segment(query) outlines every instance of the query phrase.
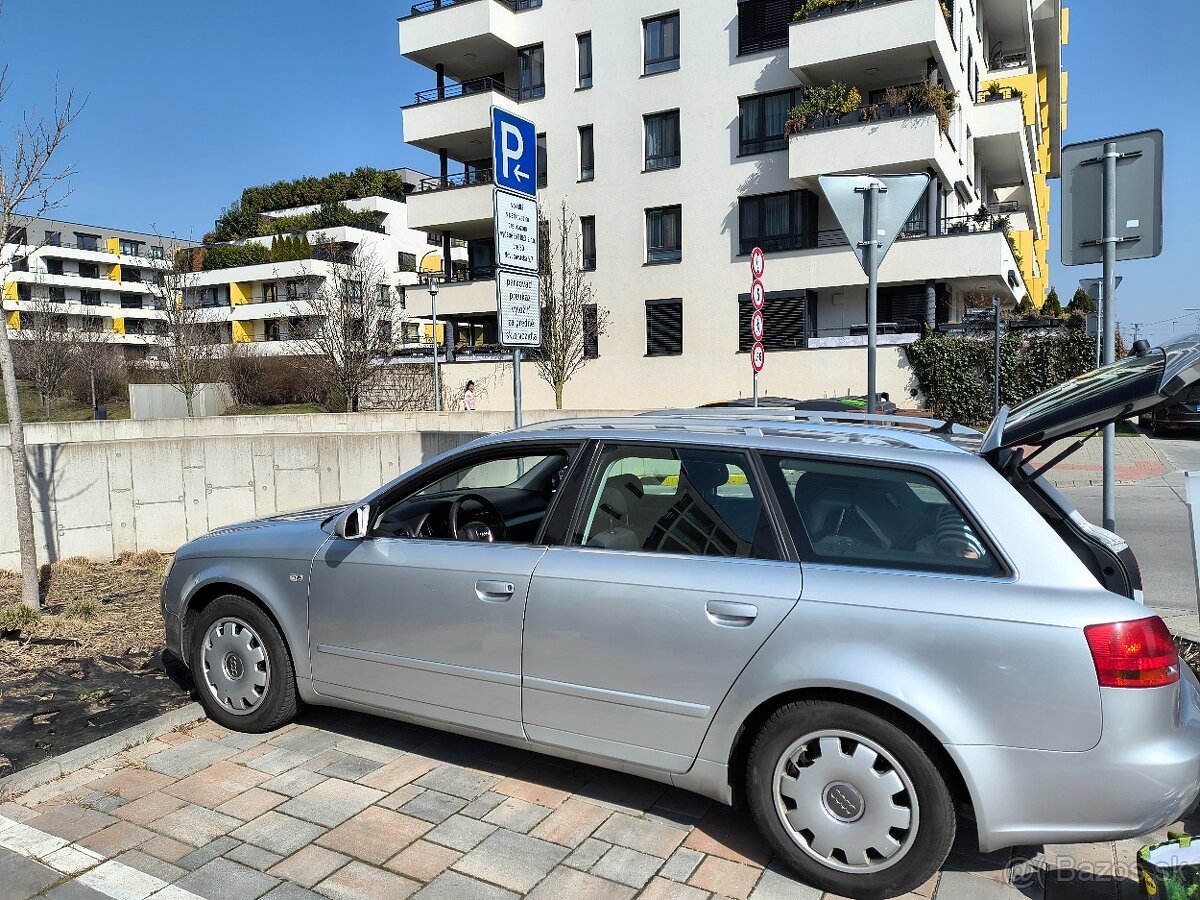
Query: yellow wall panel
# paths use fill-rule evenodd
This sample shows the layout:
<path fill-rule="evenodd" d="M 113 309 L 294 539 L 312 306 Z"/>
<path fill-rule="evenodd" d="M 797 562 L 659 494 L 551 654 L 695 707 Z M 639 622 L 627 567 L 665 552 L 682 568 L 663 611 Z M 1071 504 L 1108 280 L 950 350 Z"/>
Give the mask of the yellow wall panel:
<path fill-rule="evenodd" d="M 124 335 L 125 333 L 125 322 L 124 318 L 113 318 L 113 333 Z"/>
<path fill-rule="evenodd" d="M 106 244 L 108 252 L 115 254 L 119 254 L 120 244 L 119 239 L 115 237 L 111 237 L 107 239 Z"/>
<path fill-rule="evenodd" d="M 244 321 L 232 321 L 232 338 L 235 343 L 248 343 L 253 341 L 253 323 Z"/>
<path fill-rule="evenodd" d="M 252 302 L 253 292 L 253 282 L 247 282 L 245 283 L 230 283 L 230 302 L 232 306 L 248 304 Z"/>
<path fill-rule="evenodd" d="M 1066 47 L 1069 43 L 1070 25 L 1070 8 L 1063 8 L 1061 11 L 1061 44 Z"/>
<path fill-rule="evenodd" d="M 16 311 L 12 311 L 6 314 L 7 327 L 12 330 L 20 330 L 20 313 Z"/>
<path fill-rule="evenodd" d="M 16 282 L 8 282 L 4 284 L 3 295 L 3 299 L 18 302 L 18 286 Z"/>
<path fill-rule="evenodd" d="M 432 323 L 427 323 L 423 325 L 423 341 L 432 343 L 433 339 L 433 327 Z M 439 346 L 445 344 L 445 323 L 439 321 L 437 328 L 437 342 Z"/>
<path fill-rule="evenodd" d="M 109 274 L 110 279 L 118 282 L 122 282 L 122 273 L 120 264 L 113 265 Z"/>

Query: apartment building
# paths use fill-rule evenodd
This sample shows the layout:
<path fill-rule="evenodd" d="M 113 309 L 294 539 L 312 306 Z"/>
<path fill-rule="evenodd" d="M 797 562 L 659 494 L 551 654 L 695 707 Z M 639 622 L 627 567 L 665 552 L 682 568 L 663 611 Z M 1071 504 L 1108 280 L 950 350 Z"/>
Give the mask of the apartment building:
<path fill-rule="evenodd" d="M 402 109 L 405 140 L 435 156 L 437 175 L 421 180 L 408 202 L 410 227 L 468 244 L 468 266 L 439 293 L 439 314 L 487 330 L 495 315 L 489 112 L 494 104 L 537 123 L 542 210 L 555 212 L 565 199 L 578 222 L 579 259 L 612 323 L 604 335 L 586 339 L 592 361 L 566 388 L 566 402 L 576 408 L 697 403 L 750 393 L 749 251 L 757 244 L 767 252 L 764 392 L 801 397 L 865 391 L 866 280 L 816 181 L 820 174 L 930 172 L 933 182 L 881 268 L 880 388 L 903 402 L 911 383 L 901 345 L 915 340 L 923 325 L 957 321 L 973 297 L 1042 301 L 1047 289 L 1049 178 L 1055 178 L 1066 113 L 1066 76 L 1060 62 L 1069 22 L 1059 0 L 849 0 L 810 9 L 802 0 L 571 0 L 424 0 L 399 19 L 400 52 L 429 71 L 429 83 Z M 837 106 L 789 123 L 789 111 L 834 95 Z M 549 387 L 525 378 L 528 406 L 552 403 Z M 499 388 L 485 401 L 501 407 L 509 396 Z"/>
<path fill-rule="evenodd" d="M 39 218 L 26 220 L 13 230 L 0 248 L 0 269 L 5 272 L 2 304 L 5 324 L 17 341 L 23 339 L 22 321 L 48 308 L 63 316 L 70 328 L 88 328 L 109 332 L 111 341 L 131 359 L 143 358 L 153 349 L 163 329 L 163 313 L 158 308 L 152 286 L 167 263 L 162 236 Z"/>

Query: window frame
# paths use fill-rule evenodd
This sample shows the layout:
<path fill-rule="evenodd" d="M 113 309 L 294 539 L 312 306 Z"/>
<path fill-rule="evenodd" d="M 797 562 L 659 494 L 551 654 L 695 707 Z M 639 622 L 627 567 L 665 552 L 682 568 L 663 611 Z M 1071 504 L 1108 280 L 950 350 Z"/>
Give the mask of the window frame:
<path fill-rule="evenodd" d="M 682 261 L 682 204 L 676 204 L 658 207 L 645 208 L 645 240 L 646 250 L 645 263 L 649 265 L 669 263 L 677 263 Z M 652 216 L 657 215 L 660 219 L 670 211 L 674 211 L 677 218 L 678 247 L 673 250 L 669 248 L 664 249 L 665 244 L 659 246 L 657 250 L 651 243 L 652 227 L 651 222 Z"/>
<path fill-rule="evenodd" d="M 539 99 L 545 97 L 546 81 L 544 43 L 535 43 L 518 48 L 517 52 L 518 70 L 518 97 L 520 101 Z M 533 81 L 538 69 L 534 61 L 540 51 L 540 71 L 541 79 L 540 83 Z M 525 75 L 528 70 L 529 76 L 529 86 L 525 87 Z"/>
<path fill-rule="evenodd" d="M 681 49 L 681 18 L 679 10 L 675 10 L 642 19 L 643 31 L 643 76 L 649 76 L 680 69 Z M 674 56 L 663 56 L 651 57 L 650 50 L 651 30 L 652 26 L 659 26 L 659 52 L 662 52 L 661 25 L 671 19 L 675 19 L 675 30 L 676 52 Z"/>
<path fill-rule="evenodd" d="M 990 530 L 985 527 L 958 490 L 939 472 L 925 466 L 880 460 L 861 460 L 842 457 L 774 449 L 759 449 L 757 453 L 770 489 L 772 501 L 777 505 L 783 526 L 795 550 L 796 558 L 802 566 L 818 566 L 876 573 L 986 581 L 990 583 L 1015 581 L 1017 570 Z M 894 563 L 873 565 L 861 562 L 841 562 L 835 557 L 821 557 L 812 550 L 807 531 L 798 507 L 795 514 L 800 528 L 799 535 L 793 534 L 788 522 L 789 514 L 769 463 L 772 458 L 872 469 L 879 469 L 923 477 L 929 480 L 953 506 L 983 545 L 995 563 L 995 571 L 991 573 L 944 569 L 940 570 L 915 565 L 910 567 Z"/>
<path fill-rule="evenodd" d="M 819 231 L 819 200 L 814 193 L 803 188 L 795 188 L 787 190 L 738 197 L 738 256 L 747 256 L 756 245 L 769 252 L 790 252 L 817 248 Z M 769 199 L 782 196 L 788 198 L 788 213 L 791 229 L 786 235 L 765 235 L 766 213 L 766 204 Z M 750 239 L 744 235 L 744 212 L 752 203 L 758 206 L 758 234 Z M 804 217 L 806 204 L 811 205 L 812 220 L 810 224 L 811 235 L 803 229 L 798 231 L 794 229 Z"/>
<path fill-rule="evenodd" d="M 595 271 L 597 267 L 596 228 L 596 215 L 591 215 L 580 216 L 581 267 L 582 271 Z M 588 251 L 589 238 L 590 236 L 591 252 L 590 257 Z"/>
<path fill-rule="evenodd" d="M 766 132 L 766 99 L 786 94 L 791 95 L 789 110 L 799 104 L 803 88 L 797 87 L 746 95 L 738 98 L 739 107 L 738 124 L 738 157 L 758 155 L 788 149 L 788 139 L 782 134 L 778 137 L 767 137 Z M 745 116 L 744 105 L 751 102 L 756 102 L 758 106 L 758 123 L 762 137 L 755 141 L 746 141 L 742 136 L 742 123 Z"/>
<path fill-rule="evenodd" d="M 643 115 L 644 152 L 643 157 L 643 172 L 651 172 L 681 167 L 682 145 L 680 110 L 677 108 Z M 674 132 L 675 154 L 662 154 L 652 157 L 650 145 L 651 141 L 651 122 L 657 120 L 663 120 L 664 129 L 671 121 L 673 116 Z M 652 164 L 652 160 L 659 161 Z"/>
<path fill-rule="evenodd" d="M 590 124 L 578 126 L 579 142 L 579 182 L 592 182 L 595 178 L 594 126 Z"/>
<path fill-rule="evenodd" d="M 638 553 L 673 559 L 701 559 L 715 561 L 766 564 L 795 565 L 800 562 L 785 521 L 757 449 L 749 447 L 724 445 L 702 441 L 698 442 L 665 441 L 657 437 L 636 435 L 613 440 L 593 440 L 588 463 L 580 476 L 572 512 L 563 524 L 563 534 L 558 545 L 565 549 L 598 552 Z M 629 450 L 648 448 L 673 451 L 690 450 L 705 452 L 722 452 L 743 455 L 748 464 L 743 471 L 753 479 L 759 490 L 759 499 L 773 535 L 778 553 L 778 559 L 767 559 L 760 557 L 726 557 L 654 551 L 590 547 L 573 542 L 587 508 L 590 489 L 600 474 L 599 470 L 607 448 L 623 448 Z"/>
<path fill-rule="evenodd" d="M 593 48 L 592 31 L 577 33 L 577 90 L 586 90 L 593 88 Z M 585 69 L 585 45 L 586 47 L 586 72 Z"/>
<path fill-rule="evenodd" d="M 659 298 L 645 301 L 646 357 L 681 357 L 684 352 L 684 331 L 683 298 Z M 670 352 L 652 352 L 651 344 L 650 317 L 650 311 L 652 307 L 664 307 L 669 305 L 678 306 L 679 311 L 678 322 L 679 331 L 678 344 L 678 350 Z"/>

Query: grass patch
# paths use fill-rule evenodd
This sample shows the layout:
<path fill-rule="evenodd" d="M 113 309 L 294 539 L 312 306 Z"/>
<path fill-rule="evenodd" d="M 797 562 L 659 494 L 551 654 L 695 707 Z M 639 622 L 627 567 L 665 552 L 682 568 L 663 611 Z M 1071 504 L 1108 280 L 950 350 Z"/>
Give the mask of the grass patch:
<path fill-rule="evenodd" d="M 25 422 L 46 422 L 45 409 L 31 383 L 24 381 L 18 381 L 18 394 L 23 416 Z M 87 421 L 93 419 L 93 411 L 90 405 L 81 404 L 70 398 L 59 398 L 54 401 L 51 409 L 52 421 Z M 129 403 L 125 400 L 107 403 L 108 417 L 111 419 L 129 419 Z M 0 424 L 8 424 L 7 407 L 1 390 L 0 392 Z"/>
<path fill-rule="evenodd" d="M 315 404 L 286 404 L 275 406 L 268 406 L 246 405 L 232 407 L 223 414 L 228 416 L 241 415 L 275 415 L 298 414 L 313 414 L 326 413 L 327 409 Z"/>
<path fill-rule="evenodd" d="M 24 629 L 38 622 L 41 618 L 41 612 L 18 602 L 0 606 L 0 631 L 15 631 Z"/>
<path fill-rule="evenodd" d="M 84 621 L 89 621 L 95 618 L 99 612 L 100 606 L 93 600 L 88 599 L 84 600 L 77 600 L 67 605 L 62 614 L 64 617 L 76 619 Z"/>

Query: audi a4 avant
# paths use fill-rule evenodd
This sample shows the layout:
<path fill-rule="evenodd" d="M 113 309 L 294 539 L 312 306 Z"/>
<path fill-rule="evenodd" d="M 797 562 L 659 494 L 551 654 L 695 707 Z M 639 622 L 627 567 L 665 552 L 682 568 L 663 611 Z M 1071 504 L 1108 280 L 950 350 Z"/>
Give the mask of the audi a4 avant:
<path fill-rule="evenodd" d="M 1139 835 L 1174 820 L 1194 805 L 1200 774 L 1200 684 L 1180 662 L 1163 622 L 1144 606 L 1137 562 L 1120 537 L 1090 525 L 1042 476 L 1059 458 L 1051 443 L 1166 404 L 1200 379 L 1200 337 L 1139 354 L 1074 380 L 998 416 L 986 434 L 942 422 L 788 410 L 678 410 L 635 418 L 547 423 L 487 437 L 425 463 L 347 508 L 286 515 L 215 530 L 178 551 L 163 582 L 163 608 L 169 649 L 191 668 L 208 715 L 229 728 L 257 732 L 281 726 L 307 702 L 377 713 L 643 775 L 727 803 L 744 802 L 776 853 L 812 884 L 851 898 L 891 897 L 921 885 L 944 862 L 958 828 L 973 831 L 985 852 L 1011 845 L 1105 840 Z"/>

